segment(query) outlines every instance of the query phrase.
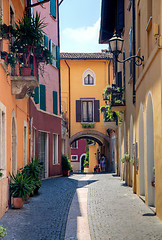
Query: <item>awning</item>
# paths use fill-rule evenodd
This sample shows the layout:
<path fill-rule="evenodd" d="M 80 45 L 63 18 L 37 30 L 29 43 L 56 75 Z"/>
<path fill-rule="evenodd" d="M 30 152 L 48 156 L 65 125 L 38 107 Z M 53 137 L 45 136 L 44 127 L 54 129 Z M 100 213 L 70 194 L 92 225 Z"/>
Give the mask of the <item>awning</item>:
<path fill-rule="evenodd" d="M 115 27 L 115 19 L 116 5 L 116 1 L 114 0 L 102 0 L 101 13 L 101 24 L 100 28 L 99 43 L 108 43 L 108 41 L 113 35 Z"/>

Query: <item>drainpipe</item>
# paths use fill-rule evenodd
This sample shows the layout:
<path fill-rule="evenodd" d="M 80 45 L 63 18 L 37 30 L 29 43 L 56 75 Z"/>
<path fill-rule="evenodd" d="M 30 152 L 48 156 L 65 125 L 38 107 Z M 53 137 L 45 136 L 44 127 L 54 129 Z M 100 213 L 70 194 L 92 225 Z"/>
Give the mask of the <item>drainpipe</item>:
<path fill-rule="evenodd" d="M 71 112 L 71 108 L 70 95 L 70 67 L 67 62 L 68 61 L 64 60 L 68 68 L 68 74 L 69 72 L 68 76 L 69 80 L 68 78 L 69 82 L 69 139 L 71 135 L 71 123 L 70 118 Z"/>
<path fill-rule="evenodd" d="M 58 19 L 58 47 L 60 47 L 60 38 L 59 23 L 59 0 L 57 0 L 57 5 Z M 59 103 L 60 115 L 61 113 L 61 87 L 60 72 L 60 67 L 59 70 Z"/>
<path fill-rule="evenodd" d="M 136 44 L 135 41 L 135 0 L 132 0 L 132 23 L 133 39 L 133 56 L 136 55 L 135 52 L 136 45 L 134 44 Z M 135 60 L 133 57 L 133 104 L 135 104 L 136 100 L 135 84 L 136 76 L 136 71 Z"/>

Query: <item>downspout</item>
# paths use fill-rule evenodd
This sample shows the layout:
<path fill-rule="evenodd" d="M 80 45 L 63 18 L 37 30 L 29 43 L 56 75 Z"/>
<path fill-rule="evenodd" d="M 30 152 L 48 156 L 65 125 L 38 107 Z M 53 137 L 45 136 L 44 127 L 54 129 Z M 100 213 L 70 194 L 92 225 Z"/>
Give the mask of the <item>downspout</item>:
<path fill-rule="evenodd" d="M 71 122 L 70 118 L 71 112 L 71 108 L 70 95 L 71 94 L 70 89 L 70 67 L 67 62 L 68 61 L 64 60 L 68 68 L 68 71 L 69 75 L 68 73 L 69 87 L 69 139 L 71 135 Z"/>
<path fill-rule="evenodd" d="M 135 40 L 135 0 L 132 0 L 132 22 L 133 38 L 133 56 L 136 55 L 135 52 L 136 45 Z M 136 71 L 135 60 L 133 57 L 133 104 L 135 104 L 136 100 L 135 84 L 136 80 Z"/>
<path fill-rule="evenodd" d="M 58 46 L 60 49 L 60 38 L 59 23 L 59 0 L 57 0 L 57 5 L 58 19 Z M 60 115 L 61 113 L 61 87 L 60 72 L 60 67 L 59 70 L 59 105 Z"/>

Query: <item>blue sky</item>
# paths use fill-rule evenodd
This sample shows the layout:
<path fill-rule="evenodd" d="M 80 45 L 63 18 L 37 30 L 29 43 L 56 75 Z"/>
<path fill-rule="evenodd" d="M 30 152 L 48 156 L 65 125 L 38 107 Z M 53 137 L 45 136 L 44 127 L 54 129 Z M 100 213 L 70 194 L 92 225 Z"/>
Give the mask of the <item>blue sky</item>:
<path fill-rule="evenodd" d="M 61 52 L 99 52 L 103 49 L 107 49 L 107 45 L 102 44 L 98 44 L 100 24 L 101 8 L 101 0 L 64 0 L 60 6 L 60 37 L 61 43 L 60 41 Z"/>

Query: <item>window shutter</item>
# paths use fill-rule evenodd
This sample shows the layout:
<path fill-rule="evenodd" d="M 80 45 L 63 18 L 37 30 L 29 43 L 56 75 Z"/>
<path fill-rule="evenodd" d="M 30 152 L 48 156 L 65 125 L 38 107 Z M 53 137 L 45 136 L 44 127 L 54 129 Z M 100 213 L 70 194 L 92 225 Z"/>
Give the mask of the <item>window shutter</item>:
<path fill-rule="evenodd" d="M 132 27 L 129 32 L 129 55 L 132 56 Z M 130 77 L 132 74 L 132 60 L 130 60 Z"/>
<path fill-rule="evenodd" d="M 35 104 L 38 104 L 39 102 L 39 87 L 36 87 L 34 90 L 34 100 Z"/>
<path fill-rule="evenodd" d="M 56 20 L 56 0 L 50 0 L 50 13 Z"/>
<path fill-rule="evenodd" d="M 49 49 L 48 40 L 48 38 L 45 34 L 44 37 L 44 44 L 46 48 L 47 46 L 47 49 Z"/>
<path fill-rule="evenodd" d="M 52 40 L 50 38 L 49 43 L 49 50 L 52 55 Z M 50 58 L 50 62 L 52 65 L 52 60 Z"/>
<path fill-rule="evenodd" d="M 122 88 L 122 72 L 120 72 L 122 71 L 118 72 L 118 87 Z"/>
<path fill-rule="evenodd" d="M 60 68 L 60 47 L 56 46 L 56 61 L 57 59 L 56 66 L 59 70 Z"/>
<path fill-rule="evenodd" d="M 100 106 L 100 101 L 98 100 L 94 100 L 94 122 L 100 122 L 100 114 L 99 110 Z"/>
<path fill-rule="evenodd" d="M 42 84 L 40 84 L 40 109 L 46 111 L 46 86 Z"/>
<path fill-rule="evenodd" d="M 81 100 L 76 100 L 76 122 L 81 122 Z"/>
<path fill-rule="evenodd" d="M 58 113 L 58 106 L 57 93 L 56 91 L 53 91 L 53 113 L 57 115 Z"/>
<path fill-rule="evenodd" d="M 116 26 L 117 33 L 121 33 L 124 27 L 124 0 L 117 0 L 117 28 Z"/>

